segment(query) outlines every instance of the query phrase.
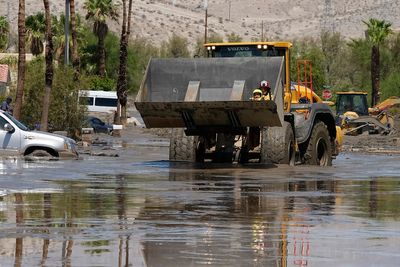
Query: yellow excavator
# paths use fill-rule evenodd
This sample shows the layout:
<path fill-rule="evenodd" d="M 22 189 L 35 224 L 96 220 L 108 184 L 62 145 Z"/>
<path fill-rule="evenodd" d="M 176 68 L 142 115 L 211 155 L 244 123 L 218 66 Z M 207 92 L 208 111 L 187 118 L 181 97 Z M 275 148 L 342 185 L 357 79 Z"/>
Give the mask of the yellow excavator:
<path fill-rule="evenodd" d="M 337 92 L 336 105 L 337 123 L 343 130 L 344 134 L 351 135 L 357 135 L 367 131 L 370 133 L 375 133 L 388 134 L 394 130 L 394 120 L 393 116 L 389 114 L 388 109 L 394 106 L 400 106 L 400 97 L 391 97 L 371 108 L 368 108 L 367 97 L 367 93 L 360 91 L 349 91 L 347 92 Z"/>

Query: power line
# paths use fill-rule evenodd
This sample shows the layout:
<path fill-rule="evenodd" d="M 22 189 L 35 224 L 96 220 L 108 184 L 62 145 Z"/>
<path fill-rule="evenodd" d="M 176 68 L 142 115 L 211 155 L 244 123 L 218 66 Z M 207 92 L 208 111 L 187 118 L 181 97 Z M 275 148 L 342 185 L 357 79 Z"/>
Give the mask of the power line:
<path fill-rule="evenodd" d="M 325 0 L 324 12 L 323 17 L 323 30 L 327 32 L 335 32 L 336 28 L 335 30 L 334 13 L 332 8 L 332 4 L 331 0 Z"/>
<path fill-rule="evenodd" d="M 64 59 L 64 63 L 65 65 L 69 65 L 69 32 L 70 14 L 70 0 L 65 0 L 65 39 L 65 44 Z"/>

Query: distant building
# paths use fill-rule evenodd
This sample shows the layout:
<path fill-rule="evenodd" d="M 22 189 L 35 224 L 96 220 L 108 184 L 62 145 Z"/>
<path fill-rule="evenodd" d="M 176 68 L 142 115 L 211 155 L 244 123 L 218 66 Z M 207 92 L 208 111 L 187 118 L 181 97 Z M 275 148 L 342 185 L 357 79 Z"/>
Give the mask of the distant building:
<path fill-rule="evenodd" d="M 10 94 L 9 90 L 11 86 L 11 88 L 16 88 L 18 72 L 17 67 L 19 53 L 0 53 L 0 66 L 7 66 L 8 70 L 8 75 L 7 73 L 4 69 L 0 69 L 0 77 L 6 77 L 8 78 L 7 82 L 3 82 L 4 79 L 0 78 L 0 95 Z M 35 57 L 30 53 L 26 53 L 25 57 L 27 62 L 31 61 Z"/>
<path fill-rule="evenodd" d="M 6 64 L 0 64 L 0 94 L 4 94 L 3 95 L 8 93 L 8 86 L 11 80 L 10 69 L 8 65 Z"/>

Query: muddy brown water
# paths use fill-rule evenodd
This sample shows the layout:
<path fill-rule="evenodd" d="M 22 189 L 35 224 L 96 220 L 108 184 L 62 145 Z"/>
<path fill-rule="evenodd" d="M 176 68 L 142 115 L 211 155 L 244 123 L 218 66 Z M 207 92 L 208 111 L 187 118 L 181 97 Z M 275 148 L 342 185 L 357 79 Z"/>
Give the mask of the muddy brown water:
<path fill-rule="evenodd" d="M 80 160 L 41 162 L 27 162 L 20 159 L 3 159 L 0 163 L 0 266 L 252 266 L 397 266 L 400 261 L 400 155 L 368 155 L 345 153 L 335 160 L 333 167 L 323 168 L 304 166 L 293 167 L 255 164 L 244 165 L 174 163 L 167 161 L 168 149 L 166 140 L 146 135 L 138 135 L 132 140 L 120 140 L 108 148 L 121 157 L 99 157 L 86 155 Z"/>

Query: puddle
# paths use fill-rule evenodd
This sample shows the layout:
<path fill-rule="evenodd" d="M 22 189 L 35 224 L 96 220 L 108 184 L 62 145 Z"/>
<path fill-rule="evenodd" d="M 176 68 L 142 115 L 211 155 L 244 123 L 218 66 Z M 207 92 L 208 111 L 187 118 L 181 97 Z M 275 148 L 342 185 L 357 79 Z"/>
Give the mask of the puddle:
<path fill-rule="evenodd" d="M 100 157 L 84 155 L 82 160 L 39 162 L 28 162 L 21 160 L 0 160 L 0 266 L 201 266 L 206 265 L 221 266 L 397 266 L 399 261 L 400 229 L 400 187 L 399 156 L 366 155 L 343 153 L 334 162 L 334 166 L 327 168 L 304 166 L 293 167 L 270 165 L 193 164 L 168 161 L 168 147 L 162 139 L 139 136 L 126 140 L 118 140 L 109 145 L 120 157 Z M 155 144 L 149 146 L 149 140 L 155 139 Z"/>
<path fill-rule="evenodd" d="M 94 172 L 79 178 L 70 179 L 54 178 L 45 173 L 43 179 L 31 180 L 39 189 L 17 188 L 25 183 L 15 184 L 16 189 L 0 191 L 0 266 L 200 266 L 204 265 L 221 266 L 331 266 L 396 266 L 399 259 L 398 249 L 400 242 L 400 178 L 395 176 L 363 177 L 356 179 L 342 177 L 335 172 L 335 168 L 321 169 L 305 174 L 302 168 L 275 167 L 266 169 L 246 167 L 207 168 L 181 163 L 171 163 L 166 161 L 129 164 L 138 171 L 128 174 L 102 174 Z"/>

